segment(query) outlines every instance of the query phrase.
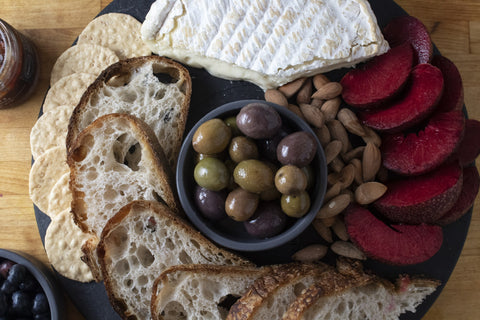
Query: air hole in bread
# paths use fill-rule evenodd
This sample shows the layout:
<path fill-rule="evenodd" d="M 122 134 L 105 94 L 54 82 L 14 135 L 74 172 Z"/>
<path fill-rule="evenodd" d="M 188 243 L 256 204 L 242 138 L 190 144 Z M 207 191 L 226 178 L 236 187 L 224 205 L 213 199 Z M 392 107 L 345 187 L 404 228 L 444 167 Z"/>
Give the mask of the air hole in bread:
<path fill-rule="evenodd" d="M 156 91 L 154 95 L 151 95 L 155 98 L 153 99 L 159 100 L 163 99 L 165 96 L 166 90 L 164 88 L 160 88 L 160 89 Z"/>
<path fill-rule="evenodd" d="M 124 90 L 122 93 L 122 100 L 127 103 L 132 103 L 136 101 L 138 96 L 136 92 L 132 90 Z"/>
<path fill-rule="evenodd" d="M 217 306 L 219 309 L 220 314 L 227 314 L 230 309 L 235 302 L 241 297 L 229 294 L 220 299 L 218 304 L 217 305 Z"/>
<path fill-rule="evenodd" d="M 143 287 L 148 284 L 149 280 L 147 276 L 143 275 L 142 275 L 137 278 L 137 286 L 139 287 Z"/>
<path fill-rule="evenodd" d="M 131 288 L 133 284 L 133 283 L 132 279 L 127 278 L 122 282 L 124 282 L 124 286 L 127 288 Z"/>
<path fill-rule="evenodd" d="M 162 314 L 164 320 L 186 320 L 187 316 L 185 311 L 183 307 L 180 303 L 175 301 L 170 301 L 165 307 L 161 314 Z"/>
<path fill-rule="evenodd" d="M 83 145 L 82 145 L 77 148 L 74 149 L 71 154 L 71 157 L 74 161 L 79 162 L 83 161 L 86 157 L 88 153 L 89 150 L 90 149 Z"/>
<path fill-rule="evenodd" d="M 128 167 L 133 171 L 138 171 L 140 162 L 142 157 L 142 149 L 140 143 L 133 138 L 130 134 L 124 133 L 117 138 L 112 147 L 115 161 Z"/>
<path fill-rule="evenodd" d="M 294 286 L 293 291 L 294 293 L 297 297 L 301 295 L 304 289 L 305 291 L 306 287 L 303 283 L 298 283 Z"/>
<path fill-rule="evenodd" d="M 106 86 L 105 86 L 103 91 L 108 87 L 122 87 L 126 85 L 130 82 L 131 76 L 131 74 L 129 73 L 124 73 L 116 75 L 115 75 L 110 78 L 106 81 Z"/>
<path fill-rule="evenodd" d="M 201 248 L 200 244 L 196 241 L 192 239 L 190 239 L 190 243 L 196 248 L 199 249 Z"/>
<path fill-rule="evenodd" d="M 118 191 L 111 185 L 106 185 L 104 189 L 103 196 L 106 202 L 111 202 L 118 197 Z"/>
<path fill-rule="evenodd" d="M 123 276 L 128 274 L 130 270 L 130 266 L 129 262 L 125 259 L 120 259 L 115 265 L 114 270 L 119 276 Z"/>
<path fill-rule="evenodd" d="M 189 264 L 193 263 L 192 259 L 191 258 L 186 252 L 187 251 L 183 250 L 179 253 L 179 259 L 182 264 Z"/>
<path fill-rule="evenodd" d="M 94 168 L 90 168 L 92 169 L 89 169 L 86 175 L 87 179 L 91 181 L 96 180 L 97 176 L 98 178 L 98 173 Z"/>
<path fill-rule="evenodd" d="M 147 268 L 151 266 L 155 260 L 155 258 L 154 256 L 149 249 L 142 245 L 137 249 L 137 253 L 136 255 L 138 258 L 143 267 Z"/>
<path fill-rule="evenodd" d="M 170 238 L 166 238 L 165 241 L 165 246 L 168 250 L 172 250 L 176 247 L 175 246 L 173 242 Z"/>

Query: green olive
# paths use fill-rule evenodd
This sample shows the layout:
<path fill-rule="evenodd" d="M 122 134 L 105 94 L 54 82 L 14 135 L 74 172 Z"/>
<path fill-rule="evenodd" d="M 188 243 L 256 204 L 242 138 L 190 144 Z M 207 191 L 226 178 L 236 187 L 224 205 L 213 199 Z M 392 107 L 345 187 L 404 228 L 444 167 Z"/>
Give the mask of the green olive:
<path fill-rule="evenodd" d="M 244 136 L 237 136 L 232 139 L 229 146 L 229 156 L 233 161 L 238 163 L 244 160 L 253 159 L 258 158 L 258 150 L 257 146 L 253 140 Z"/>
<path fill-rule="evenodd" d="M 195 166 L 194 173 L 194 178 L 197 184 L 209 190 L 216 191 L 222 190 L 228 186 L 229 182 L 230 175 L 228 170 L 225 164 L 220 160 L 216 158 L 204 158 Z"/>
<path fill-rule="evenodd" d="M 241 187 L 246 190 L 250 192 L 256 193 L 260 193 L 274 187 L 274 174 L 270 166 L 263 162 L 255 159 L 241 161 L 235 168 L 234 173 L 234 181 Z"/>
<path fill-rule="evenodd" d="M 279 169 L 276 173 L 275 178 L 275 185 L 278 190 L 283 194 L 292 194 L 297 193 L 306 189 L 307 185 L 307 178 L 305 174 L 301 169 L 296 166 L 292 165 L 285 165 Z"/>
<path fill-rule="evenodd" d="M 192 141 L 192 145 L 195 151 L 199 153 L 206 154 L 216 154 L 222 152 L 229 145 L 232 134 L 231 129 L 220 119 L 215 118 L 205 122 L 198 127 L 193 136 Z"/>
<path fill-rule="evenodd" d="M 305 215 L 308 211 L 310 207 L 310 197 L 306 191 L 303 191 L 296 194 L 282 195 L 281 200 L 281 205 L 282 211 L 286 214 L 291 217 L 299 218 Z"/>
<path fill-rule="evenodd" d="M 225 124 L 230 128 L 232 132 L 232 136 L 237 136 L 241 135 L 241 133 L 236 123 L 236 117 L 234 116 L 232 116 L 225 119 L 224 120 Z"/>
<path fill-rule="evenodd" d="M 249 219 L 254 213 L 257 208 L 259 201 L 259 195 L 249 192 L 241 188 L 237 188 L 229 193 L 226 200 L 225 205 L 225 210 L 227 214 L 231 218 L 236 221 L 245 221 Z"/>

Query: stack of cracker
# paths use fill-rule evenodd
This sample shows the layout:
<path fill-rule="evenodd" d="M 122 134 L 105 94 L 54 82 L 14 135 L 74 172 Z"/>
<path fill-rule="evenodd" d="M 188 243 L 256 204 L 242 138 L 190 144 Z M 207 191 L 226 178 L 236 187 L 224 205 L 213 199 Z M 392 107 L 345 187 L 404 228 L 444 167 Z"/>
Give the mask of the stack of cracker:
<path fill-rule="evenodd" d="M 35 161 L 31 168 L 29 180 L 29 190 L 32 201 L 40 210 L 52 219 L 45 236 L 45 249 L 52 266 L 62 275 L 70 279 L 83 282 L 93 281 L 93 276 L 89 268 L 81 259 L 83 254 L 81 250 L 82 245 L 90 238 L 90 234 L 84 233 L 74 222 L 70 207 L 72 198 L 69 186 L 70 176 L 69 168 L 66 162 L 66 151 L 65 140 L 71 114 L 85 91 L 104 69 L 120 60 L 152 54 L 150 50 L 143 42 L 140 35 L 141 23 L 130 15 L 118 13 L 108 13 L 100 16 L 91 21 L 79 36 L 76 44 L 62 53 L 55 63 L 51 73 L 50 86 L 43 104 L 43 113 L 31 130 L 30 139 L 32 156 Z"/>

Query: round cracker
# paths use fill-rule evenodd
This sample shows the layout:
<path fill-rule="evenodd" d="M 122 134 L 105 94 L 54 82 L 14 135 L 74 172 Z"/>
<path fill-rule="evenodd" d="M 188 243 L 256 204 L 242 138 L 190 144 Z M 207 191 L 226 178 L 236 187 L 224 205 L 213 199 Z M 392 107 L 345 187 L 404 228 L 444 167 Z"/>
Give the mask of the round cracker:
<path fill-rule="evenodd" d="M 48 197 L 48 211 L 45 213 L 51 218 L 53 218 L 60 214 L 63 211 L 71 208 L 72 194 L 69 185 L 70 178 L 70 174 L 71 173 L 67 172 L 56 182 L 51 191 Z"/>
<path fill-rule="evenodd" d="M 92 235 L 87 233 L 82 232 L 80 228 L 74 223 L 73 216 L 70 209 L 66 209 L 53 218 L 47 229 L 45 236 L 45 249 L 50 262 L 57 272 L 65 277 L 76 281 L 85 282 L 89 282 L 93 280 L 93 276 L 88 265 L 81 260 L 83 254 L 81 248 L 84 242 L 89 239 Z"/>
<path fill-rule="evenodd" d="M 36 159 L 47 150 L 54 147 L 63 147 L 64 152 L 66 152 L 65 142 L 66 138 L 69 120 L 73 110 L 71 106 L 68 105 L 64 106 L 60 106 L 52 110 L 45 113 L 37 120 L 30 133 L 30 142 L 32 155 L 34 159 Z"/>
<path fill-rule="evenodd" d="M 31 168 L 29 178 L 29 192 L 32 202 L 43 212 L 48 212 L 48 197 L 54 185 L 65 173 L 69 172 L 69 168 L 66 162 L 66 158 L 65 147 L 55 147 L 49 149 L 37 158 Z"/>
<path fill-rule="evenodd" d="M 141 38 L 141 23 L 133 17 L 127 14 L 119 13 L 107 13 L 96 18 L 89 23 L 81 33 L 78 38 L 77 44 L 83 44 L 87 43 L 100 45 L 111 49 L 117 54 L 120 59 L 142 56 L 151 55 L 151 51 Z"/>
<path fill-rule="evenodd" d="M 76 106 L 80 100 L 81 97 L 91 83 L 96 79 L 95 75 L 87 73 L 79 72 L 64 77 L 58 80 L 47 92 L 43 105 L 43 113 L 47 112 L 61 105 L 69 105 Z"/>
<path fill-rule="evenodd" d="M 120 60 L 113 50 L 107 48 L 99 45 L 89 44 L 79 44 L 74 46 L 73 46 L 64 51 L 56 61 L 52 69 L 50 81 L 50 85 L 52 86 L 63 77 L 76 73 L 82 72 L 83 73 L 89 73 L 98 76 L 106 67 Z"/>

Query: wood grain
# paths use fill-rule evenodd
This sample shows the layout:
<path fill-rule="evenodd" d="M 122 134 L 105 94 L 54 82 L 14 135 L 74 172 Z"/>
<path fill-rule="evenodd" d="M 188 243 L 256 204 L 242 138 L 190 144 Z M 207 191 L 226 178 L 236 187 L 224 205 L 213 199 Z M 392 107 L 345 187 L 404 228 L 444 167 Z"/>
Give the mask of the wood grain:
<path fill-rule="evenodd" d="M 28 177 L 31 161 L 29 141 L 29 133 L 37 118 L 43 98 L 47 90 L 50 71 L 55 61 L 64 50 L 69 47 L 80 32 L 110 1 L 106 0 L 0 0 L 0 17 L 13 25 L 33 40 L 38 48 L 41 62 L 41 74 L 39 84 L 32 98 L 22 105 L 17 107 L 0 111 L 0 247 L 24 251 L 49 264 L 38 233 L 32 204 L 28 195 Z M 462 76 L 465 89 L 465 101 L 470 118 L 480 119 L 480 27 L 480 0 L 397 0 L 397 3 L 409 13 L 423 21 L 430 32 L 434 42 L 442 53 L 456 63 Z M 477 197 L 469 233 L 462 254 L 450 279 L 440 296 L 424 318 L 428 320 L 446 320 L 454 319 L 471 320 L 479 318 L 480 282 L 480 197 Z M 79 312 L 68 302 L 68 319 L 83 319 Z"/>

